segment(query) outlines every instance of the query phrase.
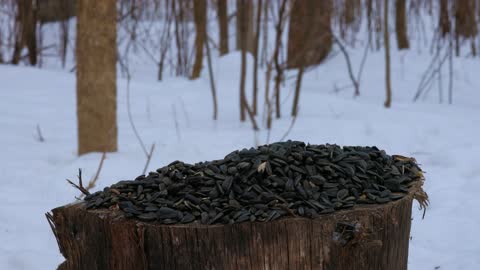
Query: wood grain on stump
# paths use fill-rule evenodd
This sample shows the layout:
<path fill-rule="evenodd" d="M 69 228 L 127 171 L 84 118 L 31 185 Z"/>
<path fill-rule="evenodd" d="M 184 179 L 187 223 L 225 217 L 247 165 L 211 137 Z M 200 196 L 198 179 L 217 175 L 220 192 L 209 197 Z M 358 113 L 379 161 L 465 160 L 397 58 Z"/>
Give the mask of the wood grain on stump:
<path fill-rule="evenodd" d="M 66 261 L 60 265 L 58 269 L 117 269 L 207 269 L 228 270 L 239 269 L 266 270 L 335 269 L 402 270 L 407 269 L 408 251 L 411 221 L 412 201 L 425 193 L 419 187 L 402 199 L 385 204 L 365 205 L 357 205 L 353 209 L 339 211 L 313 219 L 294 217 L 268 222 L 247 222 L 230 225 L 165 225 L 138 221 L 124 218 L 119 210 L 86 210 L 83 203 L 64 206 L 52 210 L 47 216 Z"/>

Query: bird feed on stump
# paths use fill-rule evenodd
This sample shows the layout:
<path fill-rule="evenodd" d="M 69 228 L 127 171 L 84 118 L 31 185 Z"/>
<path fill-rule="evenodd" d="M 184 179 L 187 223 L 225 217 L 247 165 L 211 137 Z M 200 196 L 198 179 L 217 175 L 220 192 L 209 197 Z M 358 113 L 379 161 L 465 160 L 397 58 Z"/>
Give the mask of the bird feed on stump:
<path fill-rule="evenodd" d="M 66 260 L 58 269 L 155 269 L 407 269 L 408 247 L 410 232 L 412 199 L 417 199 L 424 208 L 428 200 L 422 189 L 423 173 L 414 159 L 396 155 L 391 156 L 376 147 L 314 145 L 296 141 L 287 141 L 232 152 L 223 159 L 192 164 L 177 161 L 133 180 L 124 180 L 86 196 L 82 202 L 53 209 L 51 214 L 47 214 L 61 251 Z"/>

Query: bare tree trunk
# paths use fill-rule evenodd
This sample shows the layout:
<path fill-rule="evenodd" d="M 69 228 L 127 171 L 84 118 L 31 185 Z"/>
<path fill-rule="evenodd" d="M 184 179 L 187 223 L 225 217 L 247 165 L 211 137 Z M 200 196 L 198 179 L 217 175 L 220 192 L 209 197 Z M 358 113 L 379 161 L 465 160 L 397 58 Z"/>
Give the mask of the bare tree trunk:
<path fill-rule="evenodd" d="M 27 46 L 28 52 L 29 63 L 33 66 L 37 64 L 37 53 L 36 30 L 36 12 L 33 6 L 33 1 L 29 0 L 17 0 L 17 13 L 16 24 L 17 28 L 13 56 L 11 62 L 13 64 L 18 64 L 20 60 L 21 56 L 22 49 Z"/>
<path fill-rule="evenodd" d="M 184 0 L 176 0 L 172 2 L 172 8 L 174 13 L 175 37 L 176 46 L 177 52 L 177 60 L 176 75 L 179 76 L 183 75 L 188 76 L 189 72 L 189 49 L 186 30 L 185 21 L 185 14 L 186 4 Z M 176 4 L 179 4 L 177 9 Z"/>
<path fill-rule="evenodd" d="M 183 64 L 182 51 L 182 46 L 180 30 L 180 26 L 181 22 L 178 14 L 177 13 L 176 2 L 178 1 L 173 0 L 172 3 L 172 11 L 174 15 L 175 36 L 176 49 L 177 55 L 177 59 L 176 76 L 182 75 L 183 74 L 182 69 Z M 179 9 L 182 9 L 182 6 L 180 5 Z"/>
<path fill-rule="evenodd" d="M 449 51 L 449 72 L 448 91 L 448 103 L 451 104 L 453 103 L 453 38 L 450 34 L 448 47 Z"/>
<path fill-rule="evenodd" d="M 210 48 L 208 42 L 208 40 L 205 40 L 205 44 L 207 55 L 207 59 L 211 88 L 213 103 L 213 119 L 216 120 L 217 120 L 218 116 L 218 112 L 217 99 L 215 83 L 214 79 L 213 70 L 211 62 L 211 57 Z"/>
<path fill-rule="evenodd" d="M 239 96 L 240 104 L 240 119 L 242 122 L 246 120 L 246 102 L 247 104 L 245 88 L 246 72 L 246 39 L 242 37 L 246 35 L 247 28 L 244 9 L 246 4 L 249 0 L 238 0 L 237 3 L 238 10 L 237 13 L 237 20 L 239 23 L 239 31 L 237 34 L 240 38 L 241 62 L 240 91 L 240 98 Z"/>
<path fill-rule="evenodd" d="M 299 70 L 297 75 L 297 79 L 296 83 L 294 99 L 291 113 L 292 117 L 296 117 L 298 113 L 298 106 L 300 95 L 301 86 L 304 70 L 304 66 L 301 66 Z"/>
<path fill-rule="evenodd" d="M 476 57 L 477 55 L 477 47 L 476 49 L 475 39 L 473 38 L 471 38 L 471 53 L 473 57 Z"/>
<path fill-rule="evenodd" d="M 62 67 L 65 68 L 66 63 L 66 59 L 68 50 L 69 32 L 69 20 L 67 19 L 60 22 L 61 34 L 61 47 L 60 52 L 62 64 Z"/>
<path fill-rule="evenodd" d="M 78 131 L 78 154 L 82 154 L 90 152 L 110 152 L 117 151 L 116 90 L 116 18 L 117 12 L 115 0 L 83 0 L 78 2 L 77 19 L 76 57 L 77 61 L 77 109 Z"/>
<path fill-rule="evenodd" d="M 451 27 L 449 15 L 448 0 L 440 0 L 440 9 L 439 22 L 440 30 L 442 37 L 445 37 L 450 31 Z"/>
<path fill-rule="evenodd" d="M 460 37 L 467 39 L 474 39 L 478 32 L 475 10 L 475 0 L 455 0 L 455 28 L 456 46 L 456 50 L 457 58 L 460 54 Z"/>
<path fill-rule="evenodd" d="M 478 31 L 477 27 L 475 9 L 475 0 L 455 0 L 455 30 L 458 34 L 460 36 L 464 38 L 473 38 L 477 35 Z"/>
<path fill-rule="evenodd" d="M 276 33 L 275 48 L 273 58 L 275 69 L 276 70 L 274 94 L 275 96 L 275 102 L 276 118 L 281 118 L 280 97 L 280 84 L 282 80 L 283 74 L 283 67 L 280 66 L 279 58 L 281 43 L 281 39 L 284 27 L 284 20 L 287 0 L 282 0 L 278 13 L 278 21 L 276 27 Z"/>
<path fill-rule="evenodd" d="M 158 81 L 162 81 L 163 77 L 163 72 L 165 64 L 166 55 L 169 50 L 171 47 L 171 29 L 172 19 L 174 19 L 174 12 L 170 12 L 170 4 L 170 0 L 165 0 L 165 15 L 166 13 L 165 21 L 162 32 L 160 42 L 160 58 L 158 62 L 158 70 L 157 77 Z M 173 2 L 176 0 L 172 0 L 171 2 Z"/>
<path fill-rule="evenodd" d="M 460 41 L 458 32 L 455 32 L 455 53 L 456 57 L 459 57 L 460 55 Z"/>
<path fill-rule="evenodd" d="M 206 0 L 194 0 L 194 17 L 196 30 L 195 49 L 195 61 L 192 72 L 191 79 L 195 79 L 199 77 L 202 69 L 203 59 L 203 50 L 206 38 L 206 30 L 207 4 Z"/>
<path fill-rule="evenodd" d="M 236 38 L 237 50 L 241 50 L 244 45 L 247 51 L 253 54 L 254 52 L 254 36 L 253 17 L 253 13 L 254 5 L 253 0 L 237 0 L 237 33 Z M 245 30 L 242 34 L 241 28 L 245 26 Z"/>
<path fill-rule="evenodd" d="M 389 12 L 389 0 L 385 0 L 384 3 L 384 25 L 383 29 L 384 35 L 385 58 L 385 62 L 386 64 L 385 68 L 386 76 L 386 100 L 384 104 L 385 108 L 390 108 L 391 104 L 392 92 L 391 88 L 390 67 L 390 51 L 389 30 L 388 28 L 389 24 L 388 16 Z"/>
<path fill-rule="evenodd" d="M 381 28 L 382 23 L 381 19 L 381 9 L 382 1 L 380 0 L 375 0 L 375 23 L 376 41 L 376 49 L 379 50 L 381 46 L 380 42 L 381 38 L 382 26 Z"/>
<path fill-rule="evenodd" d="M 224 55 L 228 53 L 229 52 L 228 31 L 228 18 L 227 11 L 228 9 L 227 4 L 227 0 L 218 0 L 217 5 L 218 3 L 217 9 L 218 7 L 218 15 L 220 34 L 219 49 L 220 55 Z"/>
<path fill-rule="evenodd" d="M 372 12 L 372 8 L 373 10 L 372 4 L 372 0 L 366 0 L 366 5 L 367 23 L 368 41 L 368 46 L 372 46 L 372 30 L 373 32 L 372 25 L 372 17 L 373 19 Z"/>
<path fill-rule="evenodd" d="M 272 61 L 270 61 L 267 65 L 266 73 L 265 78 L 265 95 L 264 100 L 265 98 L 266 116 L 266 125 L 268 130 L 270 130 L 272 125 L 272 106 L 270 98 L 270 86 L 272 67 Z"/>
<path fill-rule="evenodd" d="M 256 24 L 255 39 L 254 57 L 253 74 L 253 100 L 252 111 L 254 115 L 257 115 L 257 111 L 258 89 L 258 57 L 260 33 L 260 29 L 262 10 L 262 0 L 259 0 L 257 4 Z"/>
<path fill-rule="evenodd" d="M 331 24 L 332 2 L 328 0 L 319 1 L 315 0 L 304 0 L 300 1 L 294 1 L 290 14 L 290 21 L 288 37 L 287 60 L 287 68 L 300 68 L 302 65 L 306 67 L 320 64 L 327 56 L 331 50 L 333 42 Z"/>
<path fill-rule="evenodd" d="M 3 42 L 3 33 L 4 32 L 0 31 L 0 64 L 3 64 L 4 63 L 3 50 L 2 46 Z"/>
<path fill-rule="evenodd" d="M 263 12 L 264 12 L 263 16 L 262 29 L 263 27 L 262 44 L 262 49 L 261 64 L 262 66 L 268 63 L 268 33 L 269 13 L 268 15 L 269 5 L 270 1 L 266 1 L 263 5 Z"/>
<path fill-rule="evenodd" d="M 410 48 L 409 47 L 409 42 L 407 32 L 406 4 L 406 0 L 395 0 L 395 21 L 396 29 L 397 45 L 399 50 L 406 49 Z"/>

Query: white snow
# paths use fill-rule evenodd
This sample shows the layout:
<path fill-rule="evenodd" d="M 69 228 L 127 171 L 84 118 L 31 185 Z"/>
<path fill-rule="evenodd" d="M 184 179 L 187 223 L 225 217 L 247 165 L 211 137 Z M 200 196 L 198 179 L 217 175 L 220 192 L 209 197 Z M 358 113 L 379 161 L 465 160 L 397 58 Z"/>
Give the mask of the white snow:
<path fill-rule="evenodd" d="M 415 103 L 411 102 L 421 76 L 432 57 L 427 53 L 417 54 L 415 49 L 405 54 L 394 51 L 392 57 L 393 105 L 391 109 L 383 109 L 384 91 L 384 61 L 382 52 L 370 54 L 363 73 L 360 98 L 352 98 L 352 88 L 335 93 L 334 84 L 339 87 L 350 84 L 343 57 L 339 55 L 324 65 L 307 72 L 302 89 L 299 117 L 287 138 L 316 143 L 336 143 L 342 145 L 376 145 L 389 153 L 415 157 L 426 173 L 425 189 L 430 197 L 430 204 L 424 220 L 414 204 L 408 269 L 418 270 L 431 269 L 480 269 L 480 195 L 479 137 L 480 95 L 479 60 L 470 58 L 455 59 L 454 105 L 438 104 L 437 88 L 433 88 L 426 98 Z M 72 202 L 79 193 L 66 182 L 66 177 L 75 181 L 78 168 L 82 167 L 86 181 L 94 174 L 101 156 L 100 152 L 77 157 L 75 90 L 75 75 L 67 71 L 0 65 L 0 269 L 54 269 L 63 259 L 44 215 L 50 209 Z M 257 118 L 263 129 L 256 134 L 252 133 L 250 122 L 240 123 L 238 106 L 239 54 L 233 53 L 223 58 L 214 58 L 214 67 L 218 92 L 219 120 L 212 121 L 212 104 L 206 65 L 200 79 L 193 81 L 169 77 L 159 83 L 152 77 L 133 70 L 134 78 L 131 84 L 131 105 L 135 123 L 147 147 L 156 142 L 156 148 L 149 168 L 152 170 L 177 159 L 191 162 L 220 158 L 232 150 L 267 143 L 262 117 Z M 135 177 L 141 173 L 146 159 L 129 125 L 126 108 L 126 80 L 118 78 L 118 108 L 119 152 L 108 154 L 95 190 L 123 179 Z M 282 89 L 283 118 L 275 121 L 270 142 L 281 139 L 291 122 L 290 113 L 295 79 L 289 79 Z M 360 49 L 352 52 L 352 60 L 357 69 L 362 53 Z M 36 125 L 40 127 L 46 142 L 36 140 Z M 260 74 L 260 97 L 264 95 L 264 69 Z M 447 91 L 448 70 L 444 70 L 444 92 Z M 287 77 L 295 78 L 296 72 L 288 72 Z M 251 82 L 249 78 L 246 89 L 251 93 Z"/>

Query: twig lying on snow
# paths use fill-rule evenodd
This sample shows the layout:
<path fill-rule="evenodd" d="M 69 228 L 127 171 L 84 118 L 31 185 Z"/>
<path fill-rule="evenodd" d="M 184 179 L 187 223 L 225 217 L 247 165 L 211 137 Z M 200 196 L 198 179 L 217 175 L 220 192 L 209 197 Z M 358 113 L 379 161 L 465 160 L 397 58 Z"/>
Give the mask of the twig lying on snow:
<path fill-rule="evenodd" d="M 36 129 L 37 133 L 37 137 L 35 138 L 40 142 L 44 142 L 45 140 L 42 134 L 39 124 L 37 124 Z"/>

